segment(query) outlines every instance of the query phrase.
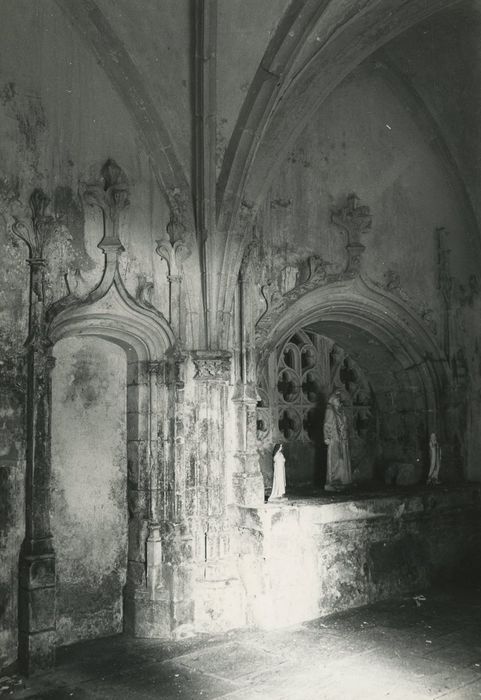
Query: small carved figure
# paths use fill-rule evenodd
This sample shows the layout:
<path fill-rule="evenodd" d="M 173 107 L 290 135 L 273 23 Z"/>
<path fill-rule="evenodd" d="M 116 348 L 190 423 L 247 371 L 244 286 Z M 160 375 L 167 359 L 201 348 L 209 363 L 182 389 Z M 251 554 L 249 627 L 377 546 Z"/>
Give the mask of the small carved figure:
<path fill-rule="evenodd" d="M 286 488 L 285 465 L 285 457 L 283 453 L 283 447 L 282 443 L 277 443 L 274 448 L 273 455 L 273 465 L 274 469 L 272 490 L 268 500 L 269 502 L 273 500 L 284 496 Z"/>
<path fill-rule="evenodd" d="M 438 479 L 442 453 L 441 448 L 437 440 L 437 435 L 433 432 L 430 436 L 429 446 L 430 454 L 430 468 L 427 481 L 427 485 L 434 485 L 440 483 Z"/>
<path fill-rule="evenodd" d="M 328 401 L 323 427 L 324 433 L 324 440 L 328 447 L 326 484 L 324 488 L 328 491 L 337 491 L 352 483 L 351 466 L 348 437 L 347 418 L 342 405 L 340 391 L 336 390 L 331 395 Z"/>

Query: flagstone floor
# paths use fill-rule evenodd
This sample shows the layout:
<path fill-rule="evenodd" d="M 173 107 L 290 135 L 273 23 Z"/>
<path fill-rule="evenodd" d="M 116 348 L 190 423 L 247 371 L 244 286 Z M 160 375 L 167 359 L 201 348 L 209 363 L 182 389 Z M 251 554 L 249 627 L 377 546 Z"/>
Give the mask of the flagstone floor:
<path fill-rule="evenodd" d="M 428 591 L 275 631 L 237 631 L 216 637 L 203 637 L 170 643 L 119 636 L 74 645 L 59 650 L 56 671 L 33 679 L 11 674 L 0 679 L 0 697 L 15 700 L 36 698 L 54 700 L 121 699 L 204 700 L 371 700 L 419 700 L 438 698 L 445 700 L 481 699 L 481 588 L 458 589 Z"/>

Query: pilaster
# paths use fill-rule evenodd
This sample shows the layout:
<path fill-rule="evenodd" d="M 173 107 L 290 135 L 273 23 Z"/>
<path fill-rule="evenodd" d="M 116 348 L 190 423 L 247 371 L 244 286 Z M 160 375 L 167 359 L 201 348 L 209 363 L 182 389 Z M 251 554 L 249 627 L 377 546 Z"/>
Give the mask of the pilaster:
<path fill-rule="evenodd" d="M 51 353 L 51 344 L 46 334 L 44 285 L 45 271 L 44 247 L 55 228 L 54 219 L 46 213 L 50 199 L 38 188 L 30 196 L 31 220 L 23 222 L 16 220 L 12 228 L 14 234 L 26 243 L 29 250 L 30 282 L 28 339 L 25 344 L 27 380 L 26 415 L 25 533 L 25 538 L 21 548 L 19 566 L 19 662 L 22 672 L 29 675 L 33 672 L 53 666 L 55 659 L 55 605 L 56 601 L 55 574 L 55 555 L 50 527 L 51 451 L 51 372 L 55 363 Z"/>

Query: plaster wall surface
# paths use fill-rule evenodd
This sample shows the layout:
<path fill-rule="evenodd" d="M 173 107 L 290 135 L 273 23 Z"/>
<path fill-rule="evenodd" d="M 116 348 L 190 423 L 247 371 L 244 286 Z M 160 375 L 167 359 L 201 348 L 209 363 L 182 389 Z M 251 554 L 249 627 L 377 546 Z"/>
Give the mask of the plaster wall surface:
<path fill-rule="evenodd" d="M 480 55 L 479 32 L 481 28 L 481 5 L 475 0 L 468 0 L 435 15 L 394 40 L 386 48 L 386 52 L 402 74 L 417 90 L 434 118 L 438 132 L 446 141 L 457 167 L 460 171 L 472 205 L 479 221 L 481 210 L 478 182 L 481 175 L 478 130 L 481 107 L 481 97 L 478 89 L 480 66 Z"/>
<path fill-rule="evenodd" d="M 237 119 L 259 64 L 284 12 L 289 4 L 286 0 L 278 0 L 268 3 L 260 3 L 255 0 L 234 0 L 228 3 L 224 2 L 218 3 L 218 17 L 217 74 L 218 106 L 217 129 L 218 133 L 216 162 L 219 169 Z M 236 71 L 232 70 L 232 65 L 236 65 Z"/>
<path fill-rule="evenodd" d="M 122 591 L 126 578 L 127 544 L 126 389 L 126 359 L 123 351 L 113 344 L 97 338 L 72 338 L 60 340 L 55 346 L 56 366 L 53 373 L 52 460 L 53 476 L 52 501 L 52 531 L 57 559 L 57 644 L 66 644 L 79 640 L 122 632 Z"/>
<path fill-rule="evenodd" d="M 127 0 L 100 0 L 97 4 L 128 57 L 139 70 L 139 76 L 142 82 L 142 89 L 146 89 L 173 140 L 186 177 L 190 181 L 192 165 L 192 140 L 191 117 L 193 96 L 190 45 L 186 38 L 190 36 L 192 30 L 190 13 L 191 7 L 189 0 L 162 0 L 162 4 L 151 0 L 143 1 L 140 6 Z"/>
<path fill-rule="evenodd" d="M 354 192 L 370 209 L 373 217 L 372 228 L 361 236 L 366 249 L 362 262 L 362 272 L 381 284 L 385 281 L 383 275 L 390 269 L 400 274 L 402 284 L 420 305 L 424 302 L 439 311 L 439 296 L 437 292 L 435 229 L 443 225 L 451 234 L 453 264 L 466 275 L 470 267 L 475 271 L 460 205 L 438 158 L 425 140 L 403 105 L 374 71 L 361 70 L 343 82 L 324 104 L 300 138 L 281 169 L 266 199 L 264 210 L 259 219 L 259 226 L 266 244 L 265 264 L 276 272 L 288 262 L 297 262 L 314 252 L 321 254 L 331 265 L 329 272 L 340 272 L 345 264 L 346 237 L 331 221 L 331 212 L 342 207 L 348 193 Z"/>
<path fill-rule="evenodd" d="M 0 149 L 3 165 L 2 197 L 12 204 L 8 207 L 19 217 L 29 216 L 24 204 L 33 188 L 40 187 L 51 197 L 53 213 L 63 226 L 49 245 L 49 293 L 51 301 L 66 294 L 64 273 L 78 271 L 69 281 L 73 292 L 84 295 L 98 282 L 103 266 L 103 254 L 98 248 L 100 213 L 89 207 L 84 207 L 79 198 L 79 184 L 98 181 L 101 167 L 112 155 L 128 176 L 131 199 L 120 226 L 120 235 L 127 252 L 121 264 L 127 287 L 134 297 L 144 282 L 157 280 L 153 291 L 154 301 L 167 313 L 168 286 L 163 273 L 165 264 L 152 252 L 169 218 L 167 207 L 153 176 L 148 156 L 140 141 L 130 114 L 94 56 L 54 2 L 11 3 L 0 28 L 2 69 L 0 75 Z M 31 47 L 15 59 L 17 43 Z"/>

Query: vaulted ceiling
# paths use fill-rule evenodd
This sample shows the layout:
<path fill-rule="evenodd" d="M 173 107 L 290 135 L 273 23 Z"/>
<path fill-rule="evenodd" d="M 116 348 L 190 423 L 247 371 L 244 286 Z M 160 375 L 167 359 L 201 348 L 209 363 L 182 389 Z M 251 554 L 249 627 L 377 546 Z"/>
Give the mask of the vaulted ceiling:
<path fill-rule="evenodd" d="M 311 116 L 335 87 L 361 63 L 381 49 L 402 78 L 412 85 L 431 118 L 447 148 L 447 157 L 454 159 L 468 191 L 480 173 L 476 147 L 480 99 L 479 92 L 481 5 L 478 1 L 424 0 L 258 0 L 218 2 L 211 0 L 172 0 L 131 2 L 127 0 L 55 0 L 92 51 L 131 114 L 151 158 L 152 167 L 168 199 L 173 202 L 177 196 L 192 201 L 191 186 L 195 189 L 195 177 L 202 175 L 195 163 L 196 118 L 205 118 L 204 139 L 211 123 L 215 121 L 215 138 L 210 137 L 206 157 L 211 157 L 216 175 L 216 194 L 208 195 L 210 205 L 216 204 L 219 227 L 226 230 L 242 201 L 255 205 L 266 191 L 271 175 Z M 195 68 L 196 53 L 210 69 L 199 76 Z"/>
<path fill-rule="evenodd" d="M 293 144 L 334 89 L 363 65 L 381 72 L 404 107 L 412 115 L 428 143 L 437 151 L 466 212 L 467 227 L 477 241 L 481 211 L 480 118 L 481 50 L 481 0 L 207 0 L 38 0 L 34 7 L 45 15 L 43 27 L 48 26 L 48 16 L 65 19 L 104 74 L 129 116 L 173 219 L 198 239 L 203 280 L 211 279 L 203 293 L 211 309 L 229 310 L 236 276 L 259 205 Z M 4 11 L 23 24 L 22 0 L 3 0 Z"/>

